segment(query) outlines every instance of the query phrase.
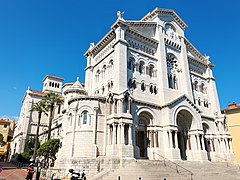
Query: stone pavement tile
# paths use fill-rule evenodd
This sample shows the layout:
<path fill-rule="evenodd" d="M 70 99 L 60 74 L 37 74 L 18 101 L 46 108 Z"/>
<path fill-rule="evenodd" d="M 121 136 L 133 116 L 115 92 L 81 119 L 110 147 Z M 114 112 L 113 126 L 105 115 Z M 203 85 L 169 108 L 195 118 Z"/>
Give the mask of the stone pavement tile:
<path fill-rule="evenodd" d="M 25 180 L 26 175 L 27 171 L 24 169 L 5 169 L 7 170 L 3 170 L 0 174 L 0 180 Z M 45 180 L 47 179 L 41 178 L 41 180 Z M 33 180 L 35 177 L 34 175 L 34 177 Z"/>

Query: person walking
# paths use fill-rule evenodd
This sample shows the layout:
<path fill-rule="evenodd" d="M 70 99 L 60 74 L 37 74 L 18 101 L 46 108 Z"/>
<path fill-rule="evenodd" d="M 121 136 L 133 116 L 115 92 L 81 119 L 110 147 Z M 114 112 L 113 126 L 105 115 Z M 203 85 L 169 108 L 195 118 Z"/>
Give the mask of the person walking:
<path fill-rule="evenodd" d="M 32 180 L 33 179 L 33 175 L 35 171 L 34 170 L 32 162 L 27 169 L 27 175 L 25 179 L 28 180 Z"/>

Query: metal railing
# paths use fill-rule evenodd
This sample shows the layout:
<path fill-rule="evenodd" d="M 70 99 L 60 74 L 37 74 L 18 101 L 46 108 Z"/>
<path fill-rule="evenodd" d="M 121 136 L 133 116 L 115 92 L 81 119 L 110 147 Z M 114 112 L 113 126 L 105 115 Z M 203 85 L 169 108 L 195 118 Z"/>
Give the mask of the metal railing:
<path fill-rule="evenodd" d="M 229 166 L 229 162 L 227 158 L 225 158 L 215 155 L 215 158 L 217 158 L 221 160 L 221 162 L 227 163 L 225 164 L 228 166 Z"/>
<path fill-rule="evenodd" d="M 193 172 L 178 164 L 174 162 L 159 154 L 155 152 L 153 152 L 153 155 L 155 161 L 155 157 L 154 155 L 156 155 L 160 157 L 161 157 L 161 158 L 163 162 L 164 166 L 167 166 L 171 168 L 176 170 L 177 173 L 182 174 L 183 174 L 190 177 L 190 180 L 193 180 Z M 160 160 L 159 158 L 158 160 Z"/>

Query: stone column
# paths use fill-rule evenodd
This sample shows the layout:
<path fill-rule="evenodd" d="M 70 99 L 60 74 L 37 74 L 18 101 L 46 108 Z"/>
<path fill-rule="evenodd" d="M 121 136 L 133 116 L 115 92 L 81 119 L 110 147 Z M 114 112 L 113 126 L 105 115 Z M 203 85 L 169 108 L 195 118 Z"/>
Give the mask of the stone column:
<path fill-rule="evenodd" d="M 122 123 L 120 124 L 121 130 L 121 144 L 125 144 L 124 133 L 124 123 Z"/>
<path fill-rule="evenodd" d="M 117 144 L 121 144 L 121 131 L 120 124 L 117 124 Z"/>
<path fill-rule="evenodd" d="M 150 147 L 151 149 L 153 146 L 153 142 L 152 135 L 152 131 L 150 129 L 149 133 Z"/>
<path fill-rule="evenodd" d="M 129 124 L 128 134 L 129 132 L 128 136 L 128 140 L 129 140 L 128 144 L 131 145 L 132 145 L 132 124 Z"/>
<path fill-rule="evenodd" d="M 160 146 L 161 140 L 161 134 L 159 130 L 158 132 L 158 147 L 161 148 L 161 144 Z"/>
<path fill-rule="evenodd" d="M 150 134 L 149 130 L 146 131 L 147 141 L 147 147 L 150 147 Z"/>
<path fill-rule="evenodd" d="M 117 129 L 116 125 L 117 126 L 114 122 L 113 127 L 112 140 L 112 144 L 116 144 L 116 127 Z"/>
<path fill-rule="evenodd" d="M 196 134 L 196 140 L 197 146 L 198 148 L 196 149 L 201 150 L 200 139 L 199 138 L 199 134 Z"/>
<path fill-rule="evenodd" d="M 206 149 L 205 148 L 204 137 L 203 135 L 201 139 L 202 143 L 202 150 Z"/>
<path fill-rule="evenodd" d="M 97 112 L 98 108 L 94 108 L 94 112 L 93 123 L 93 139 L 92 140 L 93 144 L 96 144 L 96 139 L 97 125 Z"/>
<path fill-rule="evenodd" d="M 196 142 L 197 141 L 194 141 L 192 140 L 194 136 L 194 140 L 195 140 L 195 135 L 191 136 L 193 135 L 189 134 L 188 135 L 184 135 L 183 138 L 183 142 L 185 137 L 186 138 L 187 136 L 186 143 L 186 150 L 190 150 L 190 143 L 191 145 L 191 149 L 194 143 L 195 147 L 197 147 Z"/>
<path fill-rule="evenodd" d="M 177 135 L 177 131 L 175 131 L 175 137 L 174 135 L 175 143 L 175 147 L 177 150 L 178 146 L 178 142 Z"/>
<path fill-rule="evenodd" d="M 121 104 L 121 113 L 124 113 L 124 99 L 122 99 L 120 100 Z"/>
<path fill-rule="evenodd" d="M 232 139 L 230 139 L 229 143 L 230 149 L 231 154 L 233 152 L 232 143 Z"/>
<path fill-rule="evenodd" d="M 224 139 L 222 138 L 220 142 L 222 151 L 224 154 L 226 151 L 226 149 L 224 143 Z"/>
<path fill-rule="evenodd" d="M 172 131 L 171 130 L 167 131 L 169 132 L 169 148 L 173 148 L 172 135 Z"/>
<path fill-rule="evenodd" d="M 111 125 L 107 124 L 108 138 L 108 145 L 112 144 L 111 143 L 111 131 L 110 126 Z"/>
<path fill-rule="evenodd" d="M 157 146 L 157 139 L 156 135 L 157 137 L 157 132 L 155 131 L 153 131 L 153 135 L 154 143 L 154 148 L 158 147 Z"/>

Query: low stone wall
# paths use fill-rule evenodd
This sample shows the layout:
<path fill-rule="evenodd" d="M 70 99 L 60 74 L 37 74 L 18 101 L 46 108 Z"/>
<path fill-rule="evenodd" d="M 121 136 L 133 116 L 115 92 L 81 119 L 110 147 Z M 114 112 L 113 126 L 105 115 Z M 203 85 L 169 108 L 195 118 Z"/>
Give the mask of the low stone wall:
<path fill-rule="evenodd" d="M 114 170 L 124 166 L 129 163 L 135 160 L 130 158 L 126 159 L 122 159 L 114 157 L 107 157 L 109 158 L 103 157 L 98 157 L 96 158 L 77 158 L 66 160 L 63 162 L 58 162 L 58 167 L 56 168 L 51 168 L 47 171 L 46 176 L 47 179 L 51 179 L 51 178 L 54 173 L 54 178 L 65 179 L 69 179 L 70 177 L 69 169 L 73 169 L 75 171 L 80 172 L 84 169 L 87 178 L 91 177 L 101 172 L 106 172 Z"/>

